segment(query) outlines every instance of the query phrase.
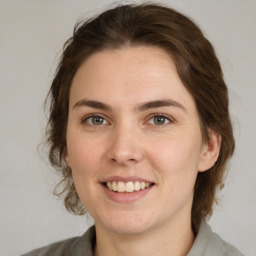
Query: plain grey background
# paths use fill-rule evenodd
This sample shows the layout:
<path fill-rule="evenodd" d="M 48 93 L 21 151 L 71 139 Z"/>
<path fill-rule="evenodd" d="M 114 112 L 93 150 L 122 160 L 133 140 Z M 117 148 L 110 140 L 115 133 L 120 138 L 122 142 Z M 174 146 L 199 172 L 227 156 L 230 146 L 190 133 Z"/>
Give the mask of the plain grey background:
<path fill-rule="evenodd" d="M 108 0 L 62 0 L 5 0 L 0 0 L 0 164 L 0 256 L 6 256 L 17 255 L 52 242 L 73 236 L 82 234 L 91 222 L 89 218 L 73 216 L 66 212 L 61 201 L 56 199 L 51 192 L 58 179 L 54 172 L 45 161 L 47 155 L 41 151 L 41 158 L 36 150 L 42 140 L 43 131 L 46 121 L 43 104 L 47 92 L 49 88 L 64 41 L 71 36 L 74 25 L 78 18 L 89 17 L 106 9 L 112 2 Z M 230 108 L 232 114 L 237 145 L 236 152 L 229 166 L 230 171 L 224 190 L 218 195 L 221 199 L 221 205 L 215 207 L 215 211 L 210 223 L 214 231 L 218 233 L 227 241 L 233 244 L 246 255 L 256 255 L 256 170 L 255 166 L 256 156 L 255 150 L 256 140 L 256 74 L 256 0 L 167 0 L 163 2 L 189 16 L 198 24 L 213 44 L 221 62 L 230 92 Z"/>

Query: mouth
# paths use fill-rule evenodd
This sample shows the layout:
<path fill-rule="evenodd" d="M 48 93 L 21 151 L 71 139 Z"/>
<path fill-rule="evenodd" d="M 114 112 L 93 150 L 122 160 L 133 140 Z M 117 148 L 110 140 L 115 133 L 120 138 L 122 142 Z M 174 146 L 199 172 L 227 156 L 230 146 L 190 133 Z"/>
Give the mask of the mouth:
<path fill-rule="evenodd" d="M 137 191 L 144 190 L 155 185 L 152 183 L 141 181 L 130 181 L 126 182 L 120 181 L 109 181 L 107 182 L 103 182 L 102 184 L 111 191 L 118 193 L 132 193 Z"/>

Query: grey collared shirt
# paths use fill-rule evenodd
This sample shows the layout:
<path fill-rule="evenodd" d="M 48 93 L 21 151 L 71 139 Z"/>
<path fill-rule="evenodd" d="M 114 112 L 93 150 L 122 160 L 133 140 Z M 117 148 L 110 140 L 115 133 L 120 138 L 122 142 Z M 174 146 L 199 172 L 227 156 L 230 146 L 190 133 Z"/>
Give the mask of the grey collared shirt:
<path fill-rule="evenodd" d="M 209 225 L 204 221 L 202 221 L 197 235 L 193 245 L 190 251 L 187 256 L 245 256 L 240 252 L 233 246 L 222 240 L 220 236 L 213 232 Z"/>
<path fill-rule="evenodd" d="M 83 236 L 69 239 L 40 248 L 23 255 L 21 256 L 93 256 L 93 249 L 95 244 L 96 238 L 95 228 L 96 227 L 92 226 L 85 232 Z M 202 221 L 197 235 L 193 245 L 188 255 L 186 256 L 244 256 L 236 248 L 222 240 L 218 235 L 213 232 L 208 224 L 204 221 Z"/>

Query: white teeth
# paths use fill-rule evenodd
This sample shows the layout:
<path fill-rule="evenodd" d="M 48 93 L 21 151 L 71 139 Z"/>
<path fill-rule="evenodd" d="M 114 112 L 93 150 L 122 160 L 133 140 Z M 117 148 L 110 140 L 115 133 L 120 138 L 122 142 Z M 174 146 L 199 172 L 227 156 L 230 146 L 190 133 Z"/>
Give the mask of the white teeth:
<path fill-rule="evenodd" d="M 131 182 L 127 182 L 126 185 L 126 190 L 124 191 L 129 192 L 133 192 L 134 190 L 134 186 L 133 182 L 129 181 Z"/>
<path fill-rule="evenodd" d="M 113 191 L 116 191 L 120 193 L 126 192 L 131 193 L 135 191 L 143 190 L 144 189 L 149 187 L 150 185 L 150 183 L 144 182 L 135 181 L 135 182 L 130 181 L 126 183 L 121 181 L 115 182 L 117 181 L 112 181 L 114 182 L 107 182 L 106 184 L 109 189 Z"/>
<path fill-rule="evenodd" d="M 112 189 L 113 191 L 117 191 L 117 184 L 118 183 L 114 182 L 112 184 Z M 109 181 L 109 183 L 110 183 L 110 182 Z"/>
<path fill-rule="evenodd" d="M 111 182 L 107 182 L 107 186 L 111 191 L 113 187 Z"/>
<path fill-rule="evenodd" d="M 117 192 L 125 192 L 126 188 L 125 183 L 120 181 L 118 181 L 117 186 Z"/>
<path fill-rule="evenodd" d="M 135 191 L 139 191 L 140 189 L 140 182 L 138 181 L 136 181 L 134 185 L 134 189 Z"/>

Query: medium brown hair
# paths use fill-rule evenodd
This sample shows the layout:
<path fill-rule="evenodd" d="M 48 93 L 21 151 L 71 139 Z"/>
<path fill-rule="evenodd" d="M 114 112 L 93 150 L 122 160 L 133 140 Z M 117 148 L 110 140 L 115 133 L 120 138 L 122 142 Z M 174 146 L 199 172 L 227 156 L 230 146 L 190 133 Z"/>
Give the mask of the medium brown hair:
<path fill-rule="evenodd" d="M 198 173 L 195 186 L 192 210 L 192 229 L 197 230 L 202 219 L 211 214 L 215 198 L 216 190 L 222 186 L 227 162 L 233 153 L 235 145 L 228 108 L 228 96 L 227 87 L 223 79 L 221 67 L 211 44 L 204 36 L 200 29 L 188 18 L 175 10 L 159 4 L 151 3 L 146 3 L 141 5 L 119 5 L 102 13 L 96 17 L 80 23 L 75 26 L 73 36 L 65 43 L 63 53 L 60 61 L 48 95 L 50 103 L 50 114 L 46 135 L 50 147 L 49 158 L 52 165 L 59 170 L 63 178 L 61 182 L 62 188 L 58 195 L 65 193 L 64 203 L 68 211 L 77 214 L 84 214 L 85 210 L 80 201 L 75 188 L 72 177 L 72 172 L 67 166 L 64 160 L 66 145 L 66 131 L 68 116 L 70 87 L 76 71 L 87 58 L 96 52 L 106 49 L 117 49 L 127 46 L 135 46 L 140 45 L 161 47 L 170 55 L 174 61 L 181 80 L 194 99 L 199 114 L 203 139 L 207 142 L 208 136 L 207 129 L 211 129 L 221 136 L 222 140 L 219 157 L 214 166 L 207 171 Z"/>

